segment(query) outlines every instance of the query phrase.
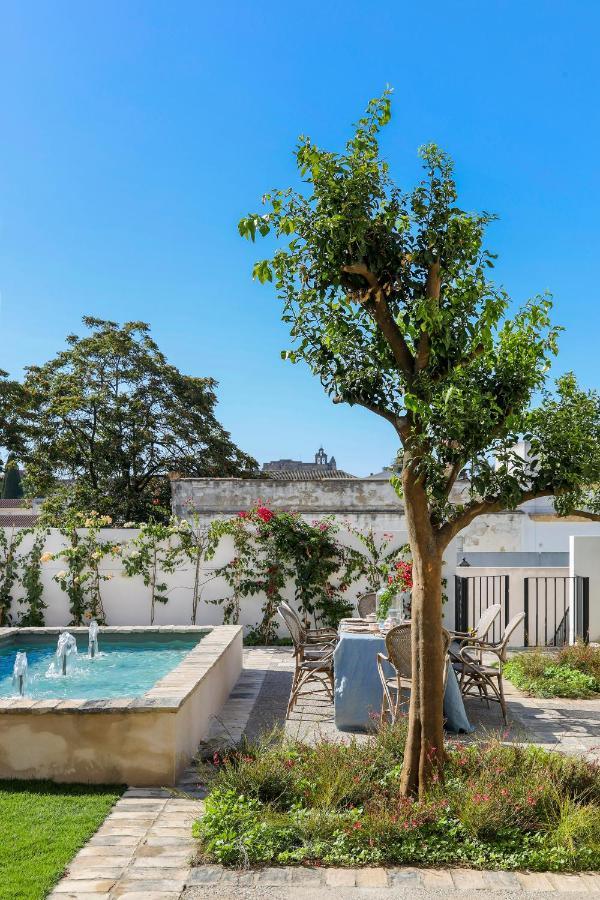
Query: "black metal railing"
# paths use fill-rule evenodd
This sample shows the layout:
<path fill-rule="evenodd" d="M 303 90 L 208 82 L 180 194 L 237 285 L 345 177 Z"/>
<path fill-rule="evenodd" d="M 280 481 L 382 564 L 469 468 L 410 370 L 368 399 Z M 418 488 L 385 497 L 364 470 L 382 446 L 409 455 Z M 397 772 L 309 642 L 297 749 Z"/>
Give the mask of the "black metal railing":
<path fill-rule="evenodd" d="M 469 576 L 455 575 L 455 630 L 463 632 L 475 628 L 482 614 L 489 606 L 499 603 L 502 607 L 500 616 L 495 621 L 489 638 L 494 641 L 499 640 L 510 617 L 510 587 L 508 575 L 475 575 Z"/>
<path fill-rule="evenodd" d="M 573 633 L 575 638 L 587 642 L 589 638 L 589 578 L 581 576 L 529 576 L 524 578 L 524 646 L 563 646 L 569 643 L 571 630 L 570 615 L 571 603 L 574 610 L 574 622 Z"/>

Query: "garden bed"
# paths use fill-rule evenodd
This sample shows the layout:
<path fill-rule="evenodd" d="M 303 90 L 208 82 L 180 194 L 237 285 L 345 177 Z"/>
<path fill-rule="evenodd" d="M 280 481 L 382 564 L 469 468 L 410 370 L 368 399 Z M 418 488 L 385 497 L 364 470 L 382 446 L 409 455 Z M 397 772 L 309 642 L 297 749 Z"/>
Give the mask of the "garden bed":
<path fill-rule="evenodd" d="M 600 696 L 600 647 L 580 644 L 574 646 L 564 647 L 557 653 L 534 651 L 519 654 L 510 659 L 504 668 L 504 674 L 516 687 L 535 697 L 547 698 L 558 697 L 581 699 Z"/>
<path fill-rule="evenodd" d="M 399 786 L 404 740 L 404 725 L 384 729 L 366 743 L 337 744 L 324 741 L 312 746 L 278 737 L 216 756 L 204 767 L 212 789 L 206 801 L 205 814 L 195 825 L 200 862 L 215 862 L 231 866 L 309 864 L 339 866 L 386 865 L 457 866 L 490 869 L 593 870 L 600 868 L 600 769 L 580 758 L 567 757 L 532 746 L 505 746 L 498 740 L 449 747 L 447 763 L 441 776 L 421 802 L 400 797 Z"/>

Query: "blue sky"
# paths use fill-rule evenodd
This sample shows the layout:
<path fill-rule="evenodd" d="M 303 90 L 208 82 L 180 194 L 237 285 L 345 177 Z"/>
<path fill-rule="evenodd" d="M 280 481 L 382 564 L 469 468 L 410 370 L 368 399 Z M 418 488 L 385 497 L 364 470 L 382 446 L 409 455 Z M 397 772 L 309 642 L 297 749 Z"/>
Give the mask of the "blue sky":
<path fill-rule="evenodd" d="M 215 376 L 220 381 L 218 414 L 238 444 L 261 460 L 281 457 L 310 458 L 320 443 L 351 473 L 367 474 L 390 462 L 397 445 L 391 428 L 364 411 L 332 406 L 306 368 L 281 362 L 279 351 L 289 345 L 273 289 L 251 282 L 251 262 L 265 252 L 239 239 L 235 225 L 242 214 L 258 208 L 263 191 L 295 181 L 292 152 L 297 136 L 306 133 L 325 146 L 339 148 L 368 100 L 389 84 L 395 88 L 393 118 L 381 143 L 397 179 L 409 187 L 419 175 L 416 148 L 435 140 L 454 156 L 465 208 L 494 210 L 502 218 L 490 231 L 489 246 L 500 254 L 495 276 L 519 303 L 546 289 L 555 295 L 555 320 L 566 326 L 555 374 L 573 368 L 585 386 L 599 386 L 600 310 L 597 273 L 600 243 L 600 127 L 597 35 L 600 28 L 600 5 L 582 0 L 442 2 L 261 2 L 214 3 L 117 0 L 0 0 L 0 367 L 19 377 L 24 365 L 46 361 L 62 346 L 66 333 L 78 330 L 82 315 L 148 321 L 161 348 L 184 373 Z"/>

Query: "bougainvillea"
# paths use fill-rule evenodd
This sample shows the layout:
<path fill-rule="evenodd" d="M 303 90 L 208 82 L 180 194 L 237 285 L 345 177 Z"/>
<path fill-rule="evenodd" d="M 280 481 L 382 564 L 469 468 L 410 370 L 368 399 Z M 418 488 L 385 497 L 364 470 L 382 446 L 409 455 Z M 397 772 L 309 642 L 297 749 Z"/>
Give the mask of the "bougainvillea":
<path fill-rule="evenodd" d="M 348 554 L 334 538 L 338 527 L 329 519 L 308 523 L 298 513 L 274 512 L 261 500 L 252 509 L 241 512 L 232 519 L 215 521 L 211 526 L 212 554 L 222 536 L 229 535 L 233 538 L 235 554 L 231 561 L 217 571 L 231 588 L 231 594 L 215 601 L 223 606 L 225 621 L 238 622 L 241 598 L 263 593 L 262 620 L 250 631 L 250 637 L 264 643 L 272 642 L 277 634 L 275 615 L 290 580 L 294 586 L 294 598 L 301 615 L 307 623 L 333 625 L 352 610 L 353 604 L 344 596 L 349 586 L 352 567 Z"/>

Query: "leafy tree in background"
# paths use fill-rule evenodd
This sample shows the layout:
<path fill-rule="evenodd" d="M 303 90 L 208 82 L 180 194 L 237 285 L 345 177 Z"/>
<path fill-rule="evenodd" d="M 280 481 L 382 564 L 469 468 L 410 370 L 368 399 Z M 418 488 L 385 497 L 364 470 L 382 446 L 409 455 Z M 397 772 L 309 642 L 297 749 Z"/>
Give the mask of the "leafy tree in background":
<path fill-rule="evenodd" d="M 2 499 L 18 499 L 23 497 L 23 488 L 21 480 L 21 476 L 17 460 L 13 454 L 9 454 L 4 470 L 4 477 L 2 489 Z"/>
<path fill-rule="evenodd" d="M 22 420 L 23 404 L 25 395 L 22 386 L 17 382 L 8 378 L 8 374 L 0 368 L 0 448 L 9 449 L 9 459 L 13 452 L 19 453 L 22 449 L 23 443 L 23 427 Z M 0 473 L 2 470 L 2 464 L 0 460 Z"/>
<path fill-rule="evenodd" d="M 550 299 L 537 296 L 507 319 L 508 296 L 487 278 L 495 257 L 483 248 L 484 232 L 494 216 L 467 212 L 459 207 L 451 159 L 434 144 L 421 148 L 425 178 L 410 192 L 395 185 L 379 153 L 378 134 L 391 117 L 390 95 L 372 101 L 342 154 L 323 150 L 306 137 L 300 139 L 295 158 L 307 191 L 277 190 L 264 196 L 268 212 L 248 215 L 238 224 L 241 235 L 251 239 L 272 232 L 287 244 L 254 266 L 254 275 L 263 282 L 274 280 L 295 347 L 282 356 L 307 363 L 334 402 L 363 406 L 395 428 L 402 450 L 401 473 L 393 481 L 404 504 L 413 563 L 412 636 L 412 691 L 401 787 L 404 794 L 422 793 L 443 758 L 442 556 L 450 541 L 478 516 L 511 508 L 536 497 L 560 496 L 559 513 L 566 514 L 588 485 L 600 484 L 600 411 L 597 394 L 581 391 L 571 375 L 561 379 L 554 394 L 546 386 L 548 368 L 557 348 L 558 329 L 550 324 Z M 449 501 L 453 485 L 465 465 L 471 472 L 470 495 L 459 504 Z M 521 460 L 513 447 L 522 434 L 532 442 L 532 460 Z M 541 408 L 531 409 L 533 395 L 546 390 Z"/>
<path fill-rule="evenodd" d="M 83 337 L 69 335 L 66 349 L 44 365 L 28 367 L 24 387 L 27 400 L 25 464 L 27 493 L 34 496 L 47 496 L 67 481 L 75 485 L 79 508 L 110 514 L 115 522 L 156 518 L 157 509 L 170 506 L 169 472 L 186 477 L 252 475 L 257 462 L 237 448 L 214 415 L 216 382 L 212 379 L 186 376 L 170 365 L 151 338 L 148 325 L 141 322 L 129 322 L 120 327 L 116 323 L 85 316 L 83 322 L 90 333 Z"/>

